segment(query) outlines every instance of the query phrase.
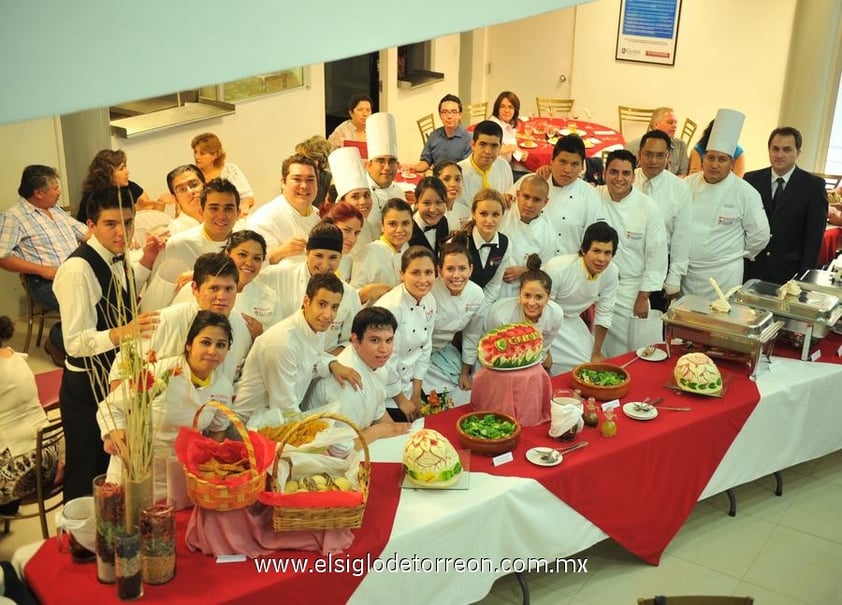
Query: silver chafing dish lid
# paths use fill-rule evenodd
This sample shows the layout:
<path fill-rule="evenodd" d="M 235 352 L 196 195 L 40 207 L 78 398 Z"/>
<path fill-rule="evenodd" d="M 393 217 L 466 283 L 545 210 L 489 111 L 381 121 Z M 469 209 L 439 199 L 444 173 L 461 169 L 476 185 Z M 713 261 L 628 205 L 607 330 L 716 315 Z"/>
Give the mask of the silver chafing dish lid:
<path fill-rule="evenodd" d="M 672 323 L 712 331 L 756 338 L 760 338 L 764 331 L 772 325 L 774 316 L 771 312 L 753 308 L 742 304 L 731 303 L 731 310 L 727 313 L 714 312 L 710 308 L 712 300 L 694 295 L 685 295 L 672 303 L 664 318 L 664 323 Z"/>
<path fill-rule="evenodd" d="M 777 294 L 780 284 L 753 279 L 746 282 L 741 289 L 732 296 L 731 301 L 770 311 L 777 315 L 809 322 L 834 323 L 838 317 L 837 308 L 839 304 L 839 300 L 836 296 L 822 292 L 809 290 L 804 290 L 797 296 L 787 296 L 781 300 Z"/>
<path fill-rule="evenodd" d="M 842 299 L 842 281 L 836 280 L 836 274 L 831 271 L 815 269 L 811 269 L 806 271 L 796 283 L 804 290 L 816 291 L 835 296 Z"/>

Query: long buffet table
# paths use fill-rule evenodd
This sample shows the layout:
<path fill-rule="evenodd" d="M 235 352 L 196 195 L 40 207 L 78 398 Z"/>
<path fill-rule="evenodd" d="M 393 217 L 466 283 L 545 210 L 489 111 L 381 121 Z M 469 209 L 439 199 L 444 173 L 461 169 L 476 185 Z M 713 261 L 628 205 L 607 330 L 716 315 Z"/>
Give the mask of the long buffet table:
<path fill-rule="evenodd" d="M 422 570 L 369 572 L 350 597 L 350 602 L 364 604 L 391 603 L 398 597 L 414 602 L 472 602 L 486 595 L 494 581 L 510 571 L 498 566 L 501 559 L 569 557 L 612 535 L 621 535 L 609 516 L 593 523 L 586 506 L 582 514 L 530 476 L 502 476 L 476 471 L 489 463 L 474 458 L 469 490 L 402 490 L 389 537 L 379 557 L 386 562 L 404 559 L 443 561 L 443 557 L 490 559 L 495 568 L 481 573 L 454 570 L 437 573 Z M 701 492 L 679 480 L 668 486 L 683 501 L 706 497 L 804 461 L 842 449 L 842 434 L 838 429 L 842 408 L 835 404 L 842 385 L 840 358 L 830 351 L 823 359 L 836 363 L 813 363 L 781 358 L 760 365 L 757 384 L 761 400 L 753 408 L 741 428 L 734 428 L 733 442 L 720 453 L 721 459 Z M 570 474 L 578 463 L 585 470 L 588 456 L 619 460 L 644 453 L 669 468 L 672 460 L 684 465 L 706 447 L 693 439 L 656 439 L 654 435 L 669 424 L 676 431 L 692 431 L 692 426 L 718 415 L 715 407 L 735 406 L 732 393 L 720 401 L 673 394 L 663 388 L 663 373 L 674 364 L 670 361 L 657 364 L 637 360 L 629 369 L 636 378 L 631 395 L 667 396 L 670 405 L 689 405 L 695 409 L 689 413 L 664 411 L 653 423 L 638 423 L 621 417 L 618 436 L 609 441 L 591 430 L 583 436 L 592 445 L 569 456 L 562 464 Z M 283 573 L 270 578 L 257 573 L 252 562 L 217 567 L 212 558 L 184 554 L 171 590 L 199 597 L 207 603 L 236 603 L 252 601 L 267 589 L 267 581 L 286 602 L 312 602 L 326 582 L 334 580 L 311 572 L 309 578 Z M 35 556 L 26 571 L 53 569 L 50 582 L 27 577 L 43 603 L 64 603 L 81 571 L 48 540 Z M 659 518 L 617 506 L 616 518 L 626 525 L 657 528 L 667 542 L 677 527 L 655 527 Z M 372 459 L 381 462 L 399 462 L 406 437 L 378 441 L 371 445 Z M 85 583 L 86 598 L 116 603 L 113 587 Z M 626 485 L 616 473 L 606 472 L 576 479 L 583 488 L 596 482 Z M 365 524 L 388 524 L 389 509 L 370 501 Z M 237 590 L 213 590 L 205 579 L 223 573 L 237 583 Z M 539 434 L 529 431 L 514 455 L 521 460 L 525 449 L 541 441 Z M 653 438 L 629 446 L 644 430 L 652 430 Z M 660 554 L 643 550 L 637 553 L 652 561 Z M 147 600 L 155 595 L 156 587 L 147 588 Z M 727 371 L 739 372 L 743 369 L 727 365 Z M 719 430 L 728 432 L 727 421 Z M 638 545 L 627 544 L 634 552 Z"/>

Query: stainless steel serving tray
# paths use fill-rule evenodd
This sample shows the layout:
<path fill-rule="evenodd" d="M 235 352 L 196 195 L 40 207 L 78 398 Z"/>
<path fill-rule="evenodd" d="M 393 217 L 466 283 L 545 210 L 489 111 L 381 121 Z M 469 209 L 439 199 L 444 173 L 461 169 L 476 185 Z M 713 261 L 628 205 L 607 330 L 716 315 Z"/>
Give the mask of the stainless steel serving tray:
<path fill-rule="evenodd" d="M 738 335 L 753 339 L 762 339 L 768 332 L 773 323 L 773 313 L 761 309 L 757 309 L 741 304 L 731 303 L 731 310 L 727 313 L 721 313 L 715 312 L 710 309 L 711 300 L 693 295 L 685 295 L 676 301 L 670 306 L 664 319 L 667 324 L 671 323 L 725 334 Z"/>
<path fill-rule="evenodd" d="M 823 323 L 830 326 L 839 318 L 839 299 L 834 295 L 812 290 L 804 290 L 797 296 L 787 296 L 782 299 L 777 296 L 778 284 L 753 279 L 746 282 L 741 289 L 732 296 L 732 301 L 767 311 L 771 311 L 774 315 L 813 323 Z"/>
<path fill-rule="evenodd" d="M 823 293 L 834 296 L 842 300 L 842 282 L 834 280 L 835 273 L 827 270 L 812 269 L 806 271 L 796 283 L 803 289 Z"/>

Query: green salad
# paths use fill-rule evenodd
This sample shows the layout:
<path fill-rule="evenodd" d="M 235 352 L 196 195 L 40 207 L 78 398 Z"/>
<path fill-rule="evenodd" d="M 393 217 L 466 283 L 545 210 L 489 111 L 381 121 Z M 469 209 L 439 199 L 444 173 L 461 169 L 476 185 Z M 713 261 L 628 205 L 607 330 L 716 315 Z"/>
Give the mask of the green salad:
<path fill-rule="evenodd" d="M 614 371 L 608 370 L 598 371 L 584 368 L 579 371 L 578 376 L 583 382 L 597 386 L 614 386 L 624 383 L 625 376 Z"/>
<path fill-rule="evenodd" d="M 507 437 L 513 434 L 516 429 L 516 425 L 511 422 L 502 419 L 492 414 L 486 414 L 484 415 L 474 415 L 462 421 L 461 428 L 465 433 L 473 437 L 488 439 L 499 439 Z"/>

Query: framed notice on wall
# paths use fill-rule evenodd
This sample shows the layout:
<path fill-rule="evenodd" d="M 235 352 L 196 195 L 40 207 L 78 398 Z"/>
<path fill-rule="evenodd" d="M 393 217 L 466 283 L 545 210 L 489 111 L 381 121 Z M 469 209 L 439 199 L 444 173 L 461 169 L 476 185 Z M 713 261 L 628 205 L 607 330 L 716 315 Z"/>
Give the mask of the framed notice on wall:
<path fill-rule="evenodd" d="M 681 0 L 621 0 L 615 59 L 619 60 L 667 65 L 674 65 L 680 17 Z"/>

